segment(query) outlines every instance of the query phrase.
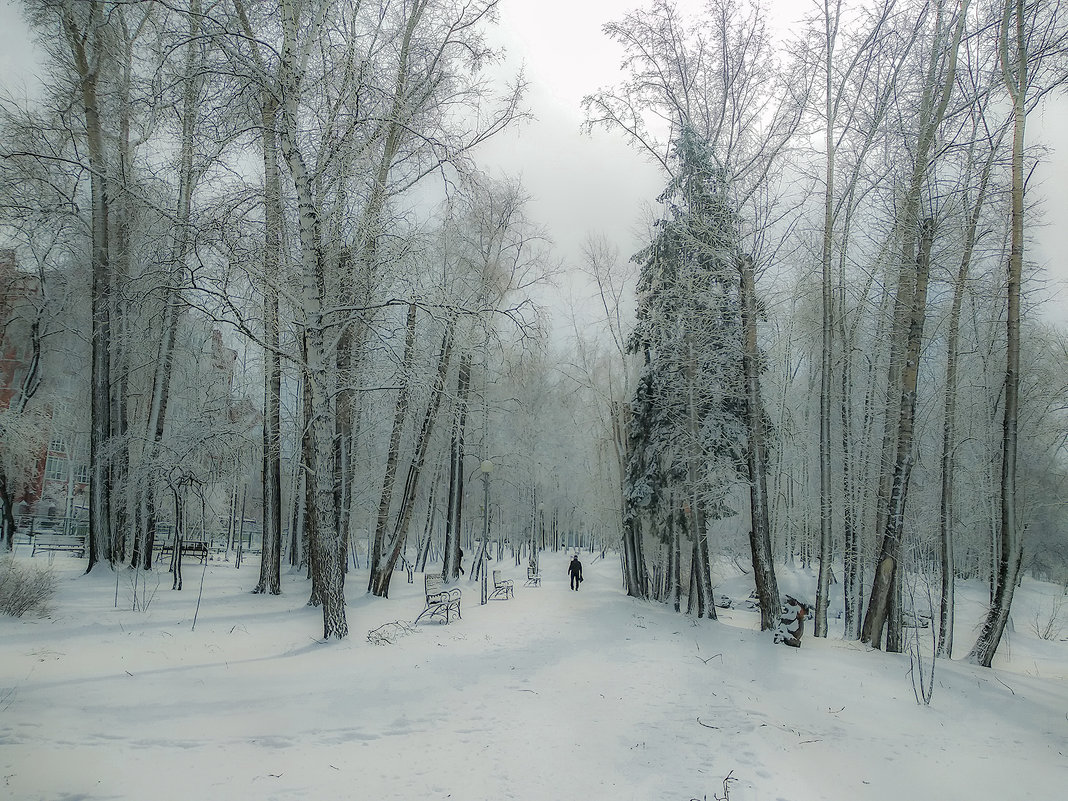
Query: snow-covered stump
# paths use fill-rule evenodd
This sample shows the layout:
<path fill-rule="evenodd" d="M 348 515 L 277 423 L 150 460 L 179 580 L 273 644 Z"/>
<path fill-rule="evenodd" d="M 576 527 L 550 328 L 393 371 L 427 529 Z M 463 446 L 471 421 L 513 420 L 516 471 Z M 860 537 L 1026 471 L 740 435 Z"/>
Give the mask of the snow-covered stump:
<path fill-rule="evenodd" d="M 804 628 L 804 621 L 808 615 L 810 610 L 807 605 L 788 595 L 784 608 L 774 634 L 774 642 L 780 643 L 799 648 Z"/>

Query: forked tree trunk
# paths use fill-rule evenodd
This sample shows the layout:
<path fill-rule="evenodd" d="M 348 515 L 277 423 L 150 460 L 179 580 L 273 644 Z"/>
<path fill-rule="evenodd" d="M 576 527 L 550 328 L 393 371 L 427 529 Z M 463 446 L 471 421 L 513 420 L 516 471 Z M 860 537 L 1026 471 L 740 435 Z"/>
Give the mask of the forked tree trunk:
<path fill-rule="evenodd" d="M 445 390 L 446 380 L 451 358 L 455 325 L 455 318 L 447 322 L 431 394 L 417 435 L 413 454 L 409 465 L 396 516 L 385 567 L 375 578 L 376 584 L 374 594 L 381 597 L 388 597 L 389 583 L 394 569 L 406 542 L 411 519 L 416 504 L 418 488 L 431 438 Z"/>
<path fill-rule="evenodd" d="M 118 177 L 122 201 L 115 204 L 117 218 L 114 222 L 113 321 L 113 367 L 114 381 L 111 416 L 114 457 L 112 465 L 112 487 L 121 493 L 112 504 L 114 540 L 110 558 L 112 562 L 124 562 L 128 546 L 132 544 L 131 567 L 139 567 L 137 515 L 139 500 L 135 482 L 130 480 L 131 462 L 131 445 L 129 433 L 130 365 L 131 333 L 128 328 L 128 300 L 125 286 L 130 279 L 132 258 L 131 219 L 135 203 L 127 188 L 132 181 L 134 158 L 131 136 L 131 92 L 135 44 L 148 22 L 152 11 L 144 10 L 139 24 L 132 31 L 127 22 L 128 7 L 115 8 L 113 19 L 121 34 L 121 62 L 114 67 L 118 82 Z M 128 536 L 133 527 L 133 537 Z"/>
<path fill-rule="evenodd" d="M 894 569 L 889 572 L 892 587 L 880 585 L 881 569 L 876 575 L 860 639 L 878 646 L 893 598 L 897 596 L 900 576 L 897 570 L 900 544 L 886 538 L 900 531 L 899 522 L 890 519 L 904 502 L 907 487 L 900 484 L 902 434 L 898 426 L 904 418 L 902 412 L 910 403 L 905 387 L 910 332 L 915 320 L 919 276 L 914 271 L 919 269 L 916 242 L 922 191 L 928 180 L 936 138 L 954 88 L 958 52 L 966 21 L 970 0 L 963 0 L 949 42 L 944 45 L 942 5 L 936 11 L 935 32 L 928 57 L 928 70 L 920 103 L 920 128 L 917 138 L 912 171 L 897 229 L 902 240 L 902 253 L 894 304 L 893 328 L 891 332 L 881 467 L 879 474 L 876 514 L 876 531 L 881 533 L 880 564 L 890 555 Z M 895 615 L 888 633 L 887 650 L 900 651 L 899 620 Z M 871 602 L 878 602 L 878 609 L 871 609 Z M 940 67 L 943 78 L 938 79 Z"/>
<path fill-rule="evenodd" d="M 898 432 L 890 498 L 880 556 L 879 568 L 870 598 L 864 626 L 865 640 L 878 649 L 881 644 L 883 629 L 896 601 L 905 511 L 912 467 L 914 463 L 914 433 L 919 361 L 925 317 L 931 251 L 934 234 L 934 221 L 926 218 L 920 226 L 916 271 L 916 280 L 903 365 L 901 404 L 896 428 Z M 888 634 L 887 650 L 895 650 L 892 637 Z"/>

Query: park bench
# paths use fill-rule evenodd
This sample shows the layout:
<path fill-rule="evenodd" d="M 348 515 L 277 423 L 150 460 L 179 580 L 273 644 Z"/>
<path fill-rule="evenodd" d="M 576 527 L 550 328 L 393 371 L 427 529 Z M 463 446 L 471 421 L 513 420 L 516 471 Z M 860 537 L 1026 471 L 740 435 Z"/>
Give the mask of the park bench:
<path fill-rule="evenodd" d="M 460 609 L 461 591 L 457 588 L 444 589 L 440 575 L 424 575 L 425 599 L 425 608 L 414 621 L 416 625 L 424 616 L 444 618 L 444 623 L 449 624 L 451 612 L 455 611 L 457 617 L 461 618 Z"/>
<path fill-rule="evenodd" d="M 505 600 L 514 597 L 513 581 L 509 580 L 502 580 L 500 577 L 501 571 L 495 569 L 492 574 L 494 589 L 488 596 L 488 600 Z"/>
<path fill-rule="evenodd" d="M 541 583 L 541 579 L 539 569 L 533 566 L 528 566 L 527 571 L 527 577 L 524 586 L 530 586 L 539 587 Z"/>
<path fill-rule="evenodd" d="M 192 556 L 200 559 L 201 563 L 206 563 L 210 550 L 210 543 L 202 540 L 188 540 L 181 543 L 181 556 L 183 560 L 188 556 Z M 172 555 L 174 547 L 173 542 L 157 542 L 155 549 L 156 554 L 155 557 L 157 561 L 164 556 Z"/>
<path fill-rule="evenodd" d="M 207 562 L 210 550 L 210 542 L 203 540 L 183 540 L 181 546 L 181 555 L 183 559 L 189 556 L 198 557 L 203 564 Z"/>
<path fill-rule="evenodd" d="M 31 537 L 32 548 L 31 553 L 31 559 L 39 551 L 55 552 L 60 551 L 68 551 L 79 557 L 83 557 L 85 553 L 86 535 L 82 533 L 65 534 L 50 532 L 35 532 Z"/>

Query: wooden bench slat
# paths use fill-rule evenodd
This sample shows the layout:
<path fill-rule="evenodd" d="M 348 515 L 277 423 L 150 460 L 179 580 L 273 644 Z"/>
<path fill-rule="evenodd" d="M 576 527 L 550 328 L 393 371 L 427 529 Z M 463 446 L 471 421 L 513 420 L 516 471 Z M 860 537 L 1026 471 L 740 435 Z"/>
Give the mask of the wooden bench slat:
<path fill-rule="evenodd" d="M 86 542 L 86 536 L 82 534 L 34 533 L 31 537 L 32 548 L 31 553 L 31 559 L 39 551 L 57 552 L 62 551 L 70 551 L 76 553 L 80 557 L 85 556 Z"/>

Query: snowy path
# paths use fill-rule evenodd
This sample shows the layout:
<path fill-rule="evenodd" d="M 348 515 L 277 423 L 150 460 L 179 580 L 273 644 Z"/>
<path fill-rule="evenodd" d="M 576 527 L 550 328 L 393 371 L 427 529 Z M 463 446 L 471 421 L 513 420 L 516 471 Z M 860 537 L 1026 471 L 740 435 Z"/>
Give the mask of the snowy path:
<path fill-rule="evenodd" d="M 726 625 L 694 621 L 622 595 L 617 562 L 584 560 L 586 580 L 577 594 L 567 588 L 565 556 L 543 559 L 544 587 L 522 588 L 523 568 L 506 569 L 517 581 L 516 599 L 478 606 L 478 587 L 464 582 L 463 620 L 447 626 L 430 624 L 386 647 L 367 644 L 364 632 L 396 618 L 413 619 L 421 608 L 420 587 L 397 577 L 390 602 L 365 598 L 360 574 L 350 581 L 350 639 L 339 643 L 318 643 L 319 613 L 303 606 L 306 584 L 289 576 L 282 598 L 251 597 L 256 571 L 212 564 L 195 632 L 190 630 L 200 573 L 188 570 L 183 594 L 161 588 L 147 614 L 114 609 L 114 579 L 82 576 L 59 558 L 63 581 L 53 621 L 0 620 L 0 798 L 213 801 L 217 799 L 466 799 L 545 801 L 686 801 L 723 795 L 723 778 L 733 771 L 731 801 L 898 801 L 902 799 L 1055 799 L 1068 783 L 1068 682 L 940 664 L 933 707 L 915 705 L 905 657 L 869 653 L 850 643 L 806 639 L 801 651 L 777 646 L 751 629 L 752 614 L 727 613 Z M 1068 645 L 1059 642 L 1048 658 L 1068 664 Z"/>

